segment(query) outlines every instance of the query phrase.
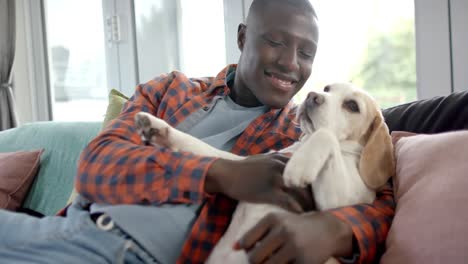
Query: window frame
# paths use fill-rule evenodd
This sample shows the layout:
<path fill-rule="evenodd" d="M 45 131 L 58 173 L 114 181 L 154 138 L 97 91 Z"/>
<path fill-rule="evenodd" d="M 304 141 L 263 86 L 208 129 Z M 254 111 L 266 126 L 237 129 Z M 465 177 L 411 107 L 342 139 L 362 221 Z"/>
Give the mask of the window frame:
<path fill-rule="evenodd" d="M 468 31 L 465 26 L 468 25 L 468 2 L 465 0 L 449 0 L 451 24 L 450 25 L 451 37 L 452 59 L 452 65 L 453 91 L 458 92 L 468 90 L 468 74 L 465 73 L 468 66 L 468 51 L 466 47 L 468 47 Z"/>

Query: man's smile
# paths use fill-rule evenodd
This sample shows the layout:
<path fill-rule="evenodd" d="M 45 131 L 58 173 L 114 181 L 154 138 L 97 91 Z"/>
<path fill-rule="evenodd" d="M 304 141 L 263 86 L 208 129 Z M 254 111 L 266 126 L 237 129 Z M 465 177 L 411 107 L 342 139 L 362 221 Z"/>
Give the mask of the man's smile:
<path fill-rule="evenodd" d="M 297 78 L 283 74 L 265 71 L 265 74 L 268 81 L 276 88 L 285 92 L 289 92 L 295 89 L 295 88 L 297 84 Z"/>

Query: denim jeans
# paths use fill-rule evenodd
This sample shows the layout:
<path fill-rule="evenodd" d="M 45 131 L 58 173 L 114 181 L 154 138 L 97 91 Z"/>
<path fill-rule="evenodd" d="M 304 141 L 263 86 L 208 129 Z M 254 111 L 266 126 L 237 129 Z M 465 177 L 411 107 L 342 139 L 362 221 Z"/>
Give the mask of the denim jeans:
<path fill-rule="evenodd" d="M 107 230 L 100 229 L 92 219 L 88 211 L 82 209 L 79 204 L 74 203 L 67 211 L 67 217 L 50 216 L 42 218 L 31 217 L 25 214 L 9 212 L 4 210 L 0 210 L 0 263 L 70 263 L 158 263 L 154 259 L 123 231 L 115 225 Z"/>

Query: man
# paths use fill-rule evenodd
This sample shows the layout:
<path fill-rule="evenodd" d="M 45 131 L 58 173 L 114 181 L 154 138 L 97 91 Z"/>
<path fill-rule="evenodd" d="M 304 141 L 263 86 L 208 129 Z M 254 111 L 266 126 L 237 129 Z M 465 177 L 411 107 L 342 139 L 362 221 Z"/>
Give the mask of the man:
<path fill-rule="evenodd" d="M 0 229 L 0 235 L 7 240 L 5 250 L 0 249 L 0 258 L 15 260 L 35 259 L 47 259 L 50 264 L 67 258 L 67 263 L 80 262 L 118 262 L 203 263 L 227 227 L 238 200 L 276 204 L 293 212 L 286 214 L 269 216 L 262 220 L 234 246 L 239 250 L 246 250 L 252 263 L 322 263 L 332 256 L 349 258 L 357 256 L 361 262 L 369 262 L 376 258 L 378 248 L 384 241 L 393 213 L 392 193 L 382 193 L 373 205 L 360 205 L 327 212 L 302 213 L 304 206 L 293 192 L 284 187 L 281 175 L 288 158 L 280 155 L 255 155 L 288 146 L 298 139 L 301 131 L 291 122 L 294 117 L 294 108 L 290 101 L 310 76 L 318 42 L 317 17 L 308 0 L 254 0 L 246 22 L 238 27 L 238 44 L 241 54 L 238 65 L 230 65 L 218 74 L 216 78 L 190 79 L 179 72 L 163 75 L 138 87 L 118 118 L 85 148 L 80 159 L 76 187 L 81 196 L 69 207 L 65 218 L 53 217 L 39 220 L 2 212 L 0 218 L 6 220 L 10 230 Z M 133 118 L 138 111 L 146 111 L 164 119 L 177 128 L 201 139 L 218 148 L 251 157 L 241 162 L 199 156 L 155 146 L 145 146 L 135 130 Z M 35 237 L 38 242 L 30 242 L 29 236 Z M 15 231 L 24 228 L 28 233 Z"/>

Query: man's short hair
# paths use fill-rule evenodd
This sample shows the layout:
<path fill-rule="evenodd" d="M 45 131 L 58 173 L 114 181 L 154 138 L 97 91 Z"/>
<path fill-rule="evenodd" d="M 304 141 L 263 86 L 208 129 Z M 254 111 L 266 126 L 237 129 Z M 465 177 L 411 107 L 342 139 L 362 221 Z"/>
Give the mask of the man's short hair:
<path fill-rule="evenodd" d="M 254 14 L 266 8 L 270 5 L 274 3 L 279 3 L 296 7 L 306 11 L 311 12 L 314 17 L 317 17 L 316 13 L 312 5 L 309 0 L 254 0 L 249 8 L 248 17 L 253 14 Z"/>

